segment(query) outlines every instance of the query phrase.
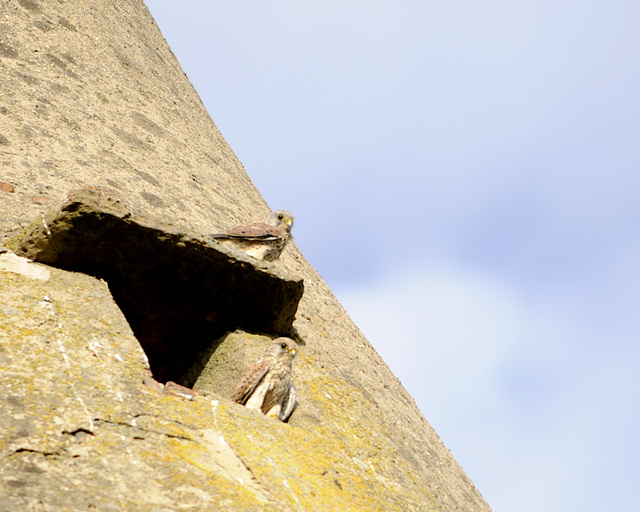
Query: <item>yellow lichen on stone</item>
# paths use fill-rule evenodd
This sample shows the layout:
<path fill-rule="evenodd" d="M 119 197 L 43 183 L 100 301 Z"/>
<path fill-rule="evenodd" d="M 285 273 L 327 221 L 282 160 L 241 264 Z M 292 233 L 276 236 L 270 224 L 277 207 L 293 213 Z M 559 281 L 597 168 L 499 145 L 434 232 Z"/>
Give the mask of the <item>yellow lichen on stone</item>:
<path fill-rule="evenodd" d="M 314 432 L 277 422 L 252 411 L 247 411 L 243 414 L 224 416 L 218 420 L 225 438 L 259 481 L 272 490 L 277 489 L 277 494 L 283 499 L 288 500 L 290 506 L 299 506 L 307 510 L 404 510 L 403 499 L 407 498 L 406 489 L 400 489 L 374 467 L 388 462 L 379 459 L 380 449 L 365 431 L 331 422 L 320 427 Z M 432 501 L 425 494 L 413 496 L 415 501 L 425 503 Z M 407 478 L 414 478 L 418 475 L 407 473 Z"/>

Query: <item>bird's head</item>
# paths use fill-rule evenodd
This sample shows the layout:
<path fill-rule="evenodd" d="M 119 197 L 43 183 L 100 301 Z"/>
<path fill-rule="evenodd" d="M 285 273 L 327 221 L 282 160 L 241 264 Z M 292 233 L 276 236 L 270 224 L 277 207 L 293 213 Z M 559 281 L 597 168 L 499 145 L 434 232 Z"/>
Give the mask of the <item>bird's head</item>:
<path fill-rule="evenodd" d="M 265 220 L 265 223 L 278 229 L 283 232 L 290 233 L 292 229 L 294 221 L 294 217 L 292 213 L 284 210 L 276 210 L 269 215 Z"/>
<path fill-rule="evenodd" d="M 290 338 L 282 337 L 274 339 L 271 345 L 268 350 L 268 354 L 274 357 L 279 357 L 288 354 L 292 358 L 296 356 L 297 350 L 295 341 Z"/>

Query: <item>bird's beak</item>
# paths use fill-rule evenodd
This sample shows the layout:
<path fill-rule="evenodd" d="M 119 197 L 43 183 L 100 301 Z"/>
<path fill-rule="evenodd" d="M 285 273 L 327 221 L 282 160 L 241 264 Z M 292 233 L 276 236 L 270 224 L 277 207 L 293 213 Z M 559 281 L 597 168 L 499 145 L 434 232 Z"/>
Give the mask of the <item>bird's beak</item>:
<path fill-rule="evenodd" d="M 288 219 L 285 221 L 288 226 L 291 226 L 292 224 L 292 220 L 290 219 Z"/>
<path fill-rule="evenodd" d="M 295 356 L 297 352 L 295 348 L 291 348 L 289 351 L 289 352 L 292 356 L 293 357 Z"/>

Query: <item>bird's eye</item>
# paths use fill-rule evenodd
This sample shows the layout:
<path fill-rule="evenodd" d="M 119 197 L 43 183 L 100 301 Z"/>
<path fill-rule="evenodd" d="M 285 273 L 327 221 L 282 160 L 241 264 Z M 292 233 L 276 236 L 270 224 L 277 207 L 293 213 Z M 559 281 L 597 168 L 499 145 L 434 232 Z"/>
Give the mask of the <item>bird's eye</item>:
<path fill-rule="evenodd" d="M 284 343 L 280 343 L 282 344 L 280 345 L 282 349 L 286 349 L 287 348 L 287 344 L 283 342 Z"/>
<path fill-rule="evenodd" d="M 284 219 L 284 215 L 282 214 L 278 214 L 278 220 L 282 220 Z"/>

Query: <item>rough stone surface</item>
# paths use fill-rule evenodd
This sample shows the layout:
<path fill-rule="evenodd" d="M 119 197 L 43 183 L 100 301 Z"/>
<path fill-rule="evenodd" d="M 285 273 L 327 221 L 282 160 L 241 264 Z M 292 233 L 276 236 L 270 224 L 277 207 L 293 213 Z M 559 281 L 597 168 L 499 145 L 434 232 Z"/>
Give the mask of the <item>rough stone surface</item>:
<path fill-rule="evenodd" d="M 186 226 L 199 233 L 216 232 L 247 221 L 262 220 L 269 211 L 239 162 L 218 131 L 144 5 L 140 0 L 101 0 L 59 1 L 19 0 L 0 2 L 0 155 L 1 181 L 15 187 L 14 193 L 0 191 L 0 233 L 6 237 L 11 230 L 30 222 L 54 204 L 62 202 L 70 190 L 91 186 L 110 188 L 124 194 L 130 211 L 142 210 L 175 225 Z"/>
<path fill-rule="evenodd" d="M 274 264 L 257 263 L 217 247 L 200 235 L 264 218 L 269 209 L 216 128 L 140 0 L 15 1 L 0 4 L 0 244 L 48 264 L 32 263 L 0 249 L 0 403 L 0 510 L 50 511 L 83 510 L 230 510 L 439 510 L 486 511 L 489 507 L 423 417 L 413 401 L 293 243 Z M 304 290 L 293 319 L 262 328 L 245 328 L 257 335 L 292 334 L 301 345 L 292 370 L 300 404 L 287 425 L 233 403 L 226 396 L 231 384 L 223 379 L 206 394 L 187 399 L 161 386 L 177 374 L 184 385 L 193 365 L 180 352 L 210 341 L 213 360 L 225 361 L 230 376 L 253 362 L 250 352 L 228 355 L 216 330 L 206 333 L 208 322 L 232 331 L 243 327 L 244 313 L 226 322 L 220 300 L 210 308 L 197 305 L 224 277 L 214 270 L 218 264 L 239 275 L 269 281 L 266 294 L 304 280 Z M 226 280 L 229 293 L 251 293 L 241 280 Z M 180 300 L 164 292 L 163 280 L 176 284 Z M 172 356 L 184 371 L 171 372 Z M 128 288 L 123 284 L 131 277 L 142 277 Z M 156 387 L 148 376 L 149 369 L 160 382 Z M 188 329 L 195 318 L 201 327 Z M 81 199 L 71 191 L 83 189 Z"/>

